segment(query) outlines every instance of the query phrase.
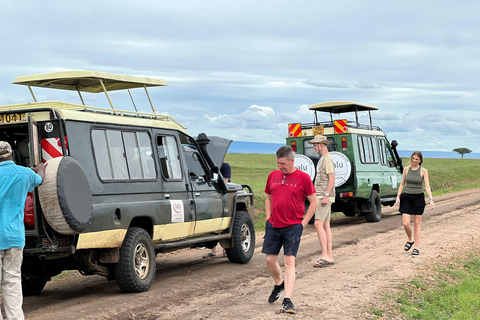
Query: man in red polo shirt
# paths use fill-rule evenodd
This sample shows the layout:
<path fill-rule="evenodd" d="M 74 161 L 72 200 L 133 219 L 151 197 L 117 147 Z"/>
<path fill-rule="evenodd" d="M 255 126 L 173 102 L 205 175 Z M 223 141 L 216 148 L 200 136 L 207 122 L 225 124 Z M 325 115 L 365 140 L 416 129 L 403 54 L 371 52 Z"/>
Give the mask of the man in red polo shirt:
<path fill-rule="evenodd" d="M 284 312 L 295 314 L 296 310 L 291 300 L 295 279 L 295 259 L 299 246 L 303 229 L 312 217 L 318 205 L 314 187 L 309 175 L 295 168 L 294 163 L 294 152 L 290 146 L 281 146 L 276 153 L 277 165 L 279 169 L 271 172 L 267 180 L 265 191 L 267 197 L 265 205 L 266 219 L 266 225 L 264 242 L 262 252 L 266 254 L 266 260 L 268 269 L 275 282 L 274 288 L 268 300 L 270 304 L 278 301 L 285 290 L 285 296 L 281 306 Z M 284 249 L 284 260 L 285 270 L 283 283 L 281 269 L 277 260 L 282 245 Z M 305 198 L 309 199 L 310 205 L 305 215 Z"/>

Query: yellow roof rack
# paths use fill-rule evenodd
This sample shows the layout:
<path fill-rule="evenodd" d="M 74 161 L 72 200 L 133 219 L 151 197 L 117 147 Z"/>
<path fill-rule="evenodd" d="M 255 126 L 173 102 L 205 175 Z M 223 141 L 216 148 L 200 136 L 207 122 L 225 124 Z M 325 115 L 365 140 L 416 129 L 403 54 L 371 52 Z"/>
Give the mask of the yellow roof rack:
<path fill-rule="evenodd" d="M 81 92 L 86 92 L 95 93 L 104 92 L 112 108 L 114 108 L 107 91 L 126 90 L 143 87 L 148 97 L 153 112 L 156 112 L 154 108 L 150 97 L 148 93 L 147 87 L 160 86 L 168 86 L 167 81 L 160 79 L 153 79 L 149 78 L 115 74 L 93 71 L 61 71 L 37 75 L 23 76 L 16 77 L 13 81 L 12 84 L 27 85 L 35 102 L 37 102 L 36 98 L 32 91 L 31 87 L 36 87 L 60 89 L 65 90 L 77 91 L 84 106 L 85 104 Z"/>
<path fill-rule="evenodd" d="M 352 101 L 330 101 L 332 102 L 327 102 L 315 104 L 310 106 L 309 109 L 311 110 L 338 114 L 347 112 L 366 111 L 378 110 L 378 107 L 364 104 L 357 103 Z"/>
<path fill-rule="evenodd" d="M 373 128 L 371 115 L 371 111 L 378 110 L 378 107 L 364 104 L 357 103 L 352 101 L 330 101 L 332 102 L 327 102 L 315 104 L 310 106 L 309 109 L 315 111 L 315 122 L 318 122 L 317 112 L 326 112 L 330 113 L 331 122 L 333 125 L 333 118 L 332 114 L 337 114 L 349 112 L 354 112 L 356 120 L 356 126 L 360 127 L 358 116 L 358 111 L 368 111 L 370 120 L 370 128 Z"/>

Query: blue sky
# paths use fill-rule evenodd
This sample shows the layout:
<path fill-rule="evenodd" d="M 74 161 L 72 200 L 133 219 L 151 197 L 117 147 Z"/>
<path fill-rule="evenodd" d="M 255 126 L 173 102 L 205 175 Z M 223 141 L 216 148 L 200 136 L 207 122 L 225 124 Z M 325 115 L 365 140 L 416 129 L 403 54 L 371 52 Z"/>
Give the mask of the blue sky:
<path fill-rule="evenodd" d="M 0 18 L 2 28 L 0 58 L 0 105 L 33 101 L 27 88 L 10 84 L 16 76 L 67 70 L 91 70 L 165 79 L 170 86 L 149 89 L 158 113 L 168 114 L 187 127 L 191 134 L 205 133 L 241 141 L 284 143 L 288 122 L 311 122 L 314 116 L 308 109 L 308 105 L 333 100 L 347 100 L 378 106 L 380 110 L 372 113 L 374 124 L 380 126 L 390 139 L 398 140 L 401 150 L 449 151 L 457 147 L 466 147 L 480 153 L 480 115 L 478 108 L 480 81 L 480 20 L 476 17 L 480 11 L 480 3 L 473 1 L 405 1 L 401 2 L 375 1 L 95 1 L 86 0 L 79 2 L 26 0 L 3 2 Z M 59 90 L 34 89 L 38 100 L 63 100 L 80 103 L 77 94 Z M 115 92 L 111 97 L 116 107 L 133 110 L 127 93 Z M 142 89 L 131 91 L 139 108 L 149 112 L 149 106 Z M 110 107 L 104 95 L 85 95 L 88 105 Z"/>

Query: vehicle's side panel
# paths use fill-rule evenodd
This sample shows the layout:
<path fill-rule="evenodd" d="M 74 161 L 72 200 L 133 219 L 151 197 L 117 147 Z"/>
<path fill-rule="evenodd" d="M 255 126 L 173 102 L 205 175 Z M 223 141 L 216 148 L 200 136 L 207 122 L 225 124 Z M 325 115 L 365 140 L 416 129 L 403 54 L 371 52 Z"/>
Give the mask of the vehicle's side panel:
<path fill-rule="evenodd" d="M 93 215 L 91 223 L 84 233 L 79 235 L 77 249 L 86 248 L 98 248 L 119 247 L 129 226 L 134 218 L 145 217 L 153 226 L 164 225 L 171 222 L 171 214 L 172 206 L 164 191 L 163 182 L 158 173 L 158 158 L 153 148 L 155 135 L 151 129 L 122 126 L 102 125 L 83 122 L 66 121 L 65 125 L 68 138 L 70 155 L 77 159 L 82 166 L 89 181 L 93 197 Z M 185 203 L 186 216 L 191 218 L 188 195 L 184 191 L 184 187 L 180 186 L 179 191 L 171 199 L 176 199 Z M 132 149 L 128 141 L 135 141 L 136 147 Z M 183 226 L 182 230 L 189 229 L 193 226 Z M 162 238 L 158 234 L 154 232 L 155 238 Z M 183 230 L 178 236 L 183 236 Z M 134 166 L 137 160 L 138 167 Z"/>

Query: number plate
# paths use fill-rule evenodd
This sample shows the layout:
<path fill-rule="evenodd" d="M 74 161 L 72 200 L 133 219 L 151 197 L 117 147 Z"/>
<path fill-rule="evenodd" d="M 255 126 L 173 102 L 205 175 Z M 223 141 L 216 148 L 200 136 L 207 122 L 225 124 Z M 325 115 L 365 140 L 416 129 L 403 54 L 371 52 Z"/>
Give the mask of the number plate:
<path fill-rule="evenodd" d="M 313 135 L 323 135 L 324 133 L 324 127 L 322 126 L 316 126 L 314 127 L 313 128 Z"/>
<path fill-rule="evenodd" d="M 25 114 L 15 113 L 11 113 L 13 114 L 0 114 L 0 124 L 5 124 L 21 122 L 26 122 L 26 118 Z"/>

